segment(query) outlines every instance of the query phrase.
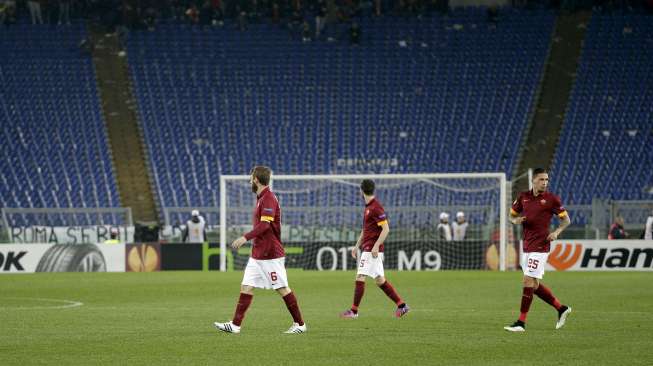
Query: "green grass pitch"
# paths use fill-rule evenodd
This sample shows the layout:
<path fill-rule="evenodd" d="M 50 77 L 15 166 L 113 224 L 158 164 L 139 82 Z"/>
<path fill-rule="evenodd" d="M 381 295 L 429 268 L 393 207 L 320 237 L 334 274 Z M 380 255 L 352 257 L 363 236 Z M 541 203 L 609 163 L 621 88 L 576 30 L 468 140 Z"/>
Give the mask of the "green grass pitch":
<path fill-rule="evenodd" d="M 281 299 L 275 292 L 257 290 L 240 335 L 217 333 L 212 322 L 229 320 L 233 314 L 242 273 L 192 272 L 0 275 L 0 365 L 125 365 L 415 365 L 651 365 L 653 352 L 653 273 L 547 273 L 545 281 L 562 302 L 573 306 L 566 328 L 554 330 L 556 312 L 535 296 L 524 335 L 509 333 L 501 329 L 516 319 L 521 295 L 520 272 L 387 272 L 388 278 L 414 310 L 401 320 L 393 317 L 394 305 L 369 279 L 358 320 L 340 320 L 337 315 L 351 304 L 354 272 L 319 272 L 290 270 L 289 275 L 291 286 L 296 292 L 309 332 L 303 335 L 281 335 L 291 324 L 291 319 Z M 66 303 L 47 300 L 54 299 L 81 302 L 82 306 L 62 308 Z"/>

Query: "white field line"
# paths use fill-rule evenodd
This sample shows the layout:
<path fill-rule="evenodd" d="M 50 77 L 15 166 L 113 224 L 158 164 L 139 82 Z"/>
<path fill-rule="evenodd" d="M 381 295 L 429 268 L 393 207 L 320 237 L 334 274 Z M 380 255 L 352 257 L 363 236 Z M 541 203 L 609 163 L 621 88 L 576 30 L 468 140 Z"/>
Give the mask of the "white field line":
<path fill-rule="evenodd" d="M 40 302 L 44 302 L 63 303 L 62 305 L 38 306 L 4 306 L 0 305 L 0 310 L 23 310 L 46 309 L 62 309 L 78 307 L 84 305 L 82 302 L 74 301 L 71 300 L 55 299 L 39 298 L 27 297 L 6 297 L 3 299 L 22 300 L 28 300 Z"/>

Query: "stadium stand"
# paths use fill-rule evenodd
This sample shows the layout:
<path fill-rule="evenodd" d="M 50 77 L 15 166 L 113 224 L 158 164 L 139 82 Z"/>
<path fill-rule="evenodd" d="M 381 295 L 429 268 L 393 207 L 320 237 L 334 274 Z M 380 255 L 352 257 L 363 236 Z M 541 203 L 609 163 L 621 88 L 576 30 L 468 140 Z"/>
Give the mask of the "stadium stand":
<path fill-rule="evenodd" d="M 81 22 L 67 27 L 37 26 L 20 23 L 0 31 L 0 105 L 0 124 L 2 128 L 0 148 L 3 158 L 0 162 L 1 179 L 0 186 L 0 207 L 53 208 L 82 207 L 119 207 L 120 203 L 111 162 L 92 61 L 89 54 L 79 48 L 80 41 L 86 38 L 86 28 Z M 18 216 L 12 216 L 12 225 L 24 225 L 28 219 Z M 46 224 L 65 225 L 65 218 L 54 219 Z M 77 222 L 90 224 L 81 216 Z M 107 218 L 108 222 L 116 218 Z"/>
<path fill-rule="evenodd" d="M 540 79 L 554 21 L 553 12 L 505 9 L 495 29 L 487 20 L 485 8 L 457 9 L 447 17 L 405 18 L 365 18 L 361 20 L 362 38 L 360 46 L 352 46 L 340 37 L 346 29 L 330 29 L 334 42 L 321 41 L 301 42 L 299 35 L 290 35 L 287 29 L 265 24 L 253 24 L 245 31 L 237 31 L 233 25 L 207 29 L 174 23 L 160 24 L 155 32 L 131 32 L 128 42 L 128 55 L 143 128 L 161 206 L 218 206 L 218 175 L 247 173 L 255 163 L 270 164 L 279 174 L 318 173 L 368 173 L 457 172 L 512 171 Z"/>
<path fill-rule="evenodd" d="M 591 204 L 593 198 L 619 200 L 648 200 L 652 199 L 653 179 L 653 106 L 650 102 L 653 97 L 653 24 L 649 16 L 637 14 L 620 14 L 606 15 L 595 12 L 589 25 L 575 84 L 563 126 L 553 166 L 553 189 L 561 193 L 564 200 L 570 204 Z M 627 219 L 632 222 L 642 222 L 640 217 Z"/>

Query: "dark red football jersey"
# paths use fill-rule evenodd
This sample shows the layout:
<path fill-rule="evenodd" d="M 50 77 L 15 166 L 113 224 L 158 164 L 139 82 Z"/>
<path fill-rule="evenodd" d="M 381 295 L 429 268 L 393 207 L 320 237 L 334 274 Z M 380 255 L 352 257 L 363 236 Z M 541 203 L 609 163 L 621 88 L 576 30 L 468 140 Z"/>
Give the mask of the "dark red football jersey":
<path fill-rule="evenodd" d="M 521 192 L 519 196 L 513 203 L 511 210 L 511 215 L 515 216 L 520 215 L 527 218 L 522 224 L 523 228 L 523 246 L 524 252 L 550 252 L 550 242 L 547 238 L 549 234 L 549 228 L 553 215 L 557 215 L 560 218 L 566 217 L 567 213 L 558 196 L 549 192 L 545 192 L 536 196 L 530 191 Z"/>
<path fill-rule="evenodd" d="M 363 224 L 363 237 L 361 245 L 361 251 L 370 252 L 379 237 L 382 229 L 381 225 L 386 224 L 388 219 L 383 207 L 375 197 L 366 205 L 364 213 Z M 380 253 L 384 251 L 384 244 L 382 243 L 379 248 Z"/>
<path fill-rule="evenodd" d="M 253 239 L 251 256 L 255 259 L 262 260 L 280 258 L 285 256 L 285 252 L 281 240 L 281 210 L 276 196 L 270 190 L 267 186 L 257 198 L 256 206 L 253 212 L 253 230 L 245 235 L 246 240 Z"/>

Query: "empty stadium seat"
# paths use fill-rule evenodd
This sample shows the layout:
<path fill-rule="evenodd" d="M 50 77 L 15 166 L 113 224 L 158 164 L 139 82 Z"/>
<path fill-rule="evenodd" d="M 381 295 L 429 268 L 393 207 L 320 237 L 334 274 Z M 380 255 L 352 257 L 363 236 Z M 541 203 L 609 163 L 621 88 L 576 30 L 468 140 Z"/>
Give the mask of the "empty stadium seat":
<path fill-rule="evenodd" d="M 218 177 L 222 174 L 245 174 L 254 164 L 270 164 L 277 174 L 453 172 L 486 171 L 511 173 L 541 75 L 554 20 L 552 12 L 504 9 L 499 27 L 491 28 L 482 9 L 468 8 L 444 17 L 410 18 L 363 18 L 361 46 L 350 46 L 346 41 L 346 26 L 330 26 L 338 42 L 317 41 L 304 43 L 279 26 L 256 23 L 243 33 L 229 23 L 223 28 L 202 29 L 172 22 L 161 25 L 155 32 L 140 31 L 129 33 L 128 57 L 143 130 L 161 206 L 218 206 Z"/>
<path fill-rule="evenodd" d="M 0 190 L 1 207 L 53 208 L 76 207 L 116 207 L 120 206 L 99 99 L 92 59 L 80 51 L 78 45 L 86 36 L 85 26 L 81 22 L 65 28 L 45 25 L 31 25 L 22 23 L 2 29 L 0 33 L 0 94 L 0 150 L 3 156 L 0 166 L 1 175 Z M 11 225 L 31 224 L 30 217 L 10 216 Z M 47 223 L 53 225 L 71 225 L 64 215 Z M 75 224 L 98 224 L 89 218 L 84 217 Z M 119 224 L 121 219 L 117 218 L 106 223 Z"/>
<path fill-rule="evenodd" d="M 590 204 L 594 198 L 616 200 L 653 200 L 653 102 L 653 27 L 650 16 L 638 14 L 622 14 L 606 15 L 595 12 L 588 27 L 576 80 L 571 95 L 552 170 L 552 186 L 568 204 Z"/>

